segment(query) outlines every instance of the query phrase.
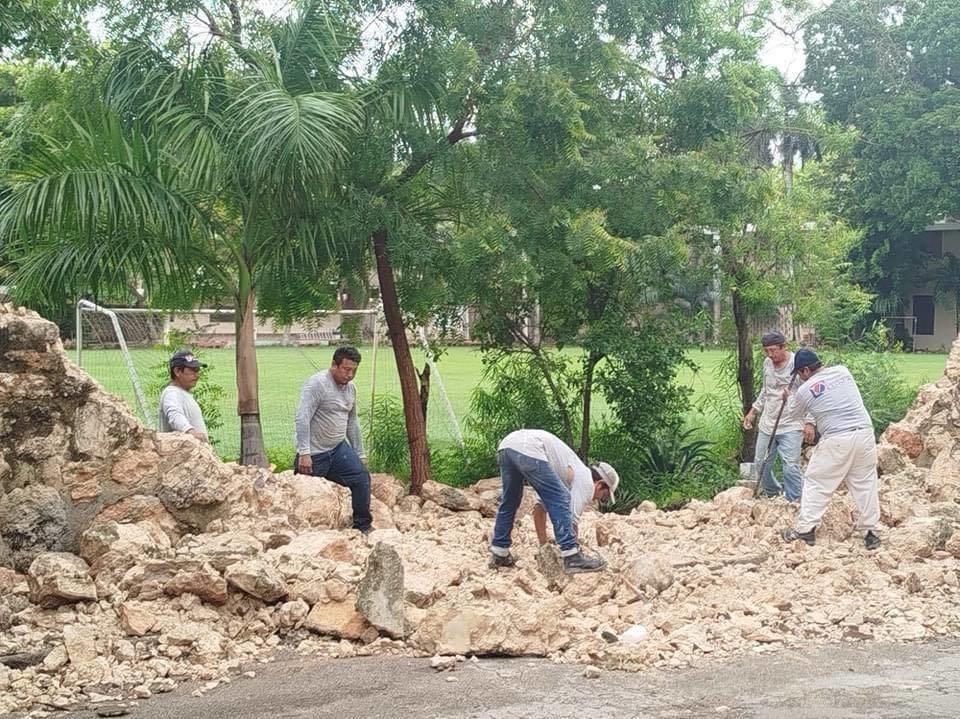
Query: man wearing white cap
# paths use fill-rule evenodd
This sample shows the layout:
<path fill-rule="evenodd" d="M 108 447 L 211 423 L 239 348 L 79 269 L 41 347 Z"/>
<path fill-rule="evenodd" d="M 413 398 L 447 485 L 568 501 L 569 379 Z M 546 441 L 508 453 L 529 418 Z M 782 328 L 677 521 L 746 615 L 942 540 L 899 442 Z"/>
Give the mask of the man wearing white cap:
<path fill-rule="evenodd" d="M 570 447 L 554 435 L 544 430 L 524 429 L 513 432 L 503 439 L 498 448 L 498 460 L 503 488 L 491 545 L 491 567 L 509 567 L 516 563 L 510 551 L 511 535 L 517 510 L 521 502 L 524 484 L 528 484 L 539 494 L 534 512 L 534 522 L 541 545 L 547 541 L 545 517 L 549 515 L 564 564 L 565 572 L 572 573 L 599 571 L 606 565 L 602 559 L 583 555 L 577 541 L 577 521 L 584 508 L 594 500 L 612 499 L 620 480 L 613 467 L 603 462 L 588 468 Z"/>

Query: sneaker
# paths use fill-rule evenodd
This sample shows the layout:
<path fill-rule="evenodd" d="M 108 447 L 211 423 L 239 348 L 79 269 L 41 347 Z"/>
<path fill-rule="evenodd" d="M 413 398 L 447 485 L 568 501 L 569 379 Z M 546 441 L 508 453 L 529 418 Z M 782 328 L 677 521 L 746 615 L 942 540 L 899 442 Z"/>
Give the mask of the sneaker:
<path fill-rule="evenodd" d="M 515 566 L 516 562 L 515 557 L 511 554 L 504 556 L 493 554 L 491 554 L 491 558 L 488 566 L 491 568 L 507 568 Z"/>
<path fill-rule="evenodd" d="M 804 541 L 808 546 L 815 546 L 815 528 L 805 533 L 800 533 L 793 529 L 786 529 L 781 532 L 782 539 L 787 542 L 792 542 L 798 540 Z"/>
<path fill-rule="evenodd" d="M 880 538 L 871 530 L 866 533 L 864 537 L 864 545 L 867 550 L 875 550 L 879 548 L 881 544 Z"/>
<path fill-rule="evenodd" d="M 606 567 L 606 561 L 599 557 L 587 557 L 580 551 L 573 555 L 564 557 L 564 571 L 569 574 L 600 571 Z"/>

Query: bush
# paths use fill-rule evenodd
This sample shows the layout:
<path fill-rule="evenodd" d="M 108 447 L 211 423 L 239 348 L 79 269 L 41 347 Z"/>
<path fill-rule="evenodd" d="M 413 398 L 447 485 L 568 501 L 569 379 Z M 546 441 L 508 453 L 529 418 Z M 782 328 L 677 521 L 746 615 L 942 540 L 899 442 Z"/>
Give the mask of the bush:
<path fill-rule="evenodd" d="M 598 428 L 593 436 L 594 456 L 615 466 L 621 478 L 617 501 L 608 510 L 625 514 L 645 500 L 653 501 L 662 509 L 677 509 L 692 499 L 710 499 L 718 492 L 732 485 L 737 479 L 736 471 L 730 466 L 716 460 L 712 443 L 693 430 L 677 433 L 662 433 L 650 442 L 638 443 L 615 424 L 609 424 Z"/>
<path fill-rule="evenodd" d="M 369 438 L 368 459 L 370 471 L 391 474 L 401 481 L 408 482 L 411 475 L 409 450 L 402 404 L 395 397 L 379 397 L 373 409 L 373 432 Z"/>
<path fill-rule="evenodd" d="M 268 464 L 275 466 L 274 472 L 280 472 L 293 469 L 293 463 L 296 453 L 296 449 L 293 444 L 267 448 L 265 452 Z"/>
<path fill-rule="evenodd" d="M 434 480 L 451 486 L 460 487 L 468 486 L 481 479 L 498 475 L 499 469 L 496 460 L 496 450 L 478 437 L 466 438 L 463 448 L 456 446 L 439 448 L 431 451 L 431 467 Z"/>
<path fill-rule="evenodd" d="M 472 392 L 470 417 L 466 428 L 483 446 L 495 448 L 503 437 L 519 428 L 535 428 L 547 430 L 562 438 L 565 434 L 563 414 L 551 397 L 551 391 L 535 358 L 528 354 L 504 354 L 496 351 L 484 354 L 484 381 Z M 544 357 L 550 366 L 550 371 L 568 409 L 577 405 L 577 387 L 580 380 L 572 359 L 559 353 L 553 353 Z"/>

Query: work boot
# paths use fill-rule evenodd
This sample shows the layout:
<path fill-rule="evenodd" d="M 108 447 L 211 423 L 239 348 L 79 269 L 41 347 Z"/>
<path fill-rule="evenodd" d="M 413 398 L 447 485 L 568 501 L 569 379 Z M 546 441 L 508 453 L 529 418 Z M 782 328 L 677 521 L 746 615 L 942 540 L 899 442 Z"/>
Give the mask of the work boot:
<path fill-rule="evenodd" d="M 582 551 L 578 551 L 576 554 L 564 557 L 564 571 L 568 574 L 591 572 L 601 571 L 606 565 L 606 561 L 599 557 L 588 557 L 584 555 Z"/>
<path fill-rule="evenodd" d="M 491 558 L 488 566 L 491 568 L 507 568 L 515 566 L 516 560 L 514 556 L 510 554 L 503 556 L 495 554 L 491 554 Z"/>
<path fill-rule="evenodd" d="M 871 530 L 865 534 L 864 539 L 864 545 L 867 550 L 875 550 L 879 548 L 881 544 L 880 538 Z"/>
<path fill-rule="evenodd" d="M 798 532 L 794 529 L 786 529 L 781 531 L 781 537 L 787 542 L 792 542 L 798 540 L 804 541 L 808 546 L 815 546 L 815 529 L 812 529 L 807 532 L 803 533 Z"/>

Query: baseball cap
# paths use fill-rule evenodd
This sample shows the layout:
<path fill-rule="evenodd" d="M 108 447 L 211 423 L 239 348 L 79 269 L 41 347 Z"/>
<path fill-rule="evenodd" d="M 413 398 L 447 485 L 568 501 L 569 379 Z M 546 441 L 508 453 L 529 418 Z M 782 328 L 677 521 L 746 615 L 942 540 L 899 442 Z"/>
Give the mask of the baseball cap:
<path fill-rule="evenodd" d="M 794 365 L 793 374 L 799 373 L 802 369 L 816 366 L 821 363 L 817 355 L 813 350 L 806 348 L 801 348 L 794 355 Z"/>
<path fill-rule="evenodd" d="M 600 478 L 600 481 L 608 486 L 610 493 L 610 501 L 615 502 L 615 491 L 619 484 L 620 480 L 619 476 L 615 469 L 609 464 L 605 462 L 600 462 L 592 466 L 594 470 Z"/>
<path fill-rule="evenodd" d="M 189 350 L 179 350 L 173 354 L 169 362 L 169 366 L 171 369 L 175 367 L 183 367 L 197 369 L 207 367 L 206 363 L 201 363 Z"/>
<path fill-rule="evenodd" d="M 761 346 L 766 347 L 786 344 L 786 338 L 780 331 L 769 331 L 762 336 L 761 341 Z"/>

